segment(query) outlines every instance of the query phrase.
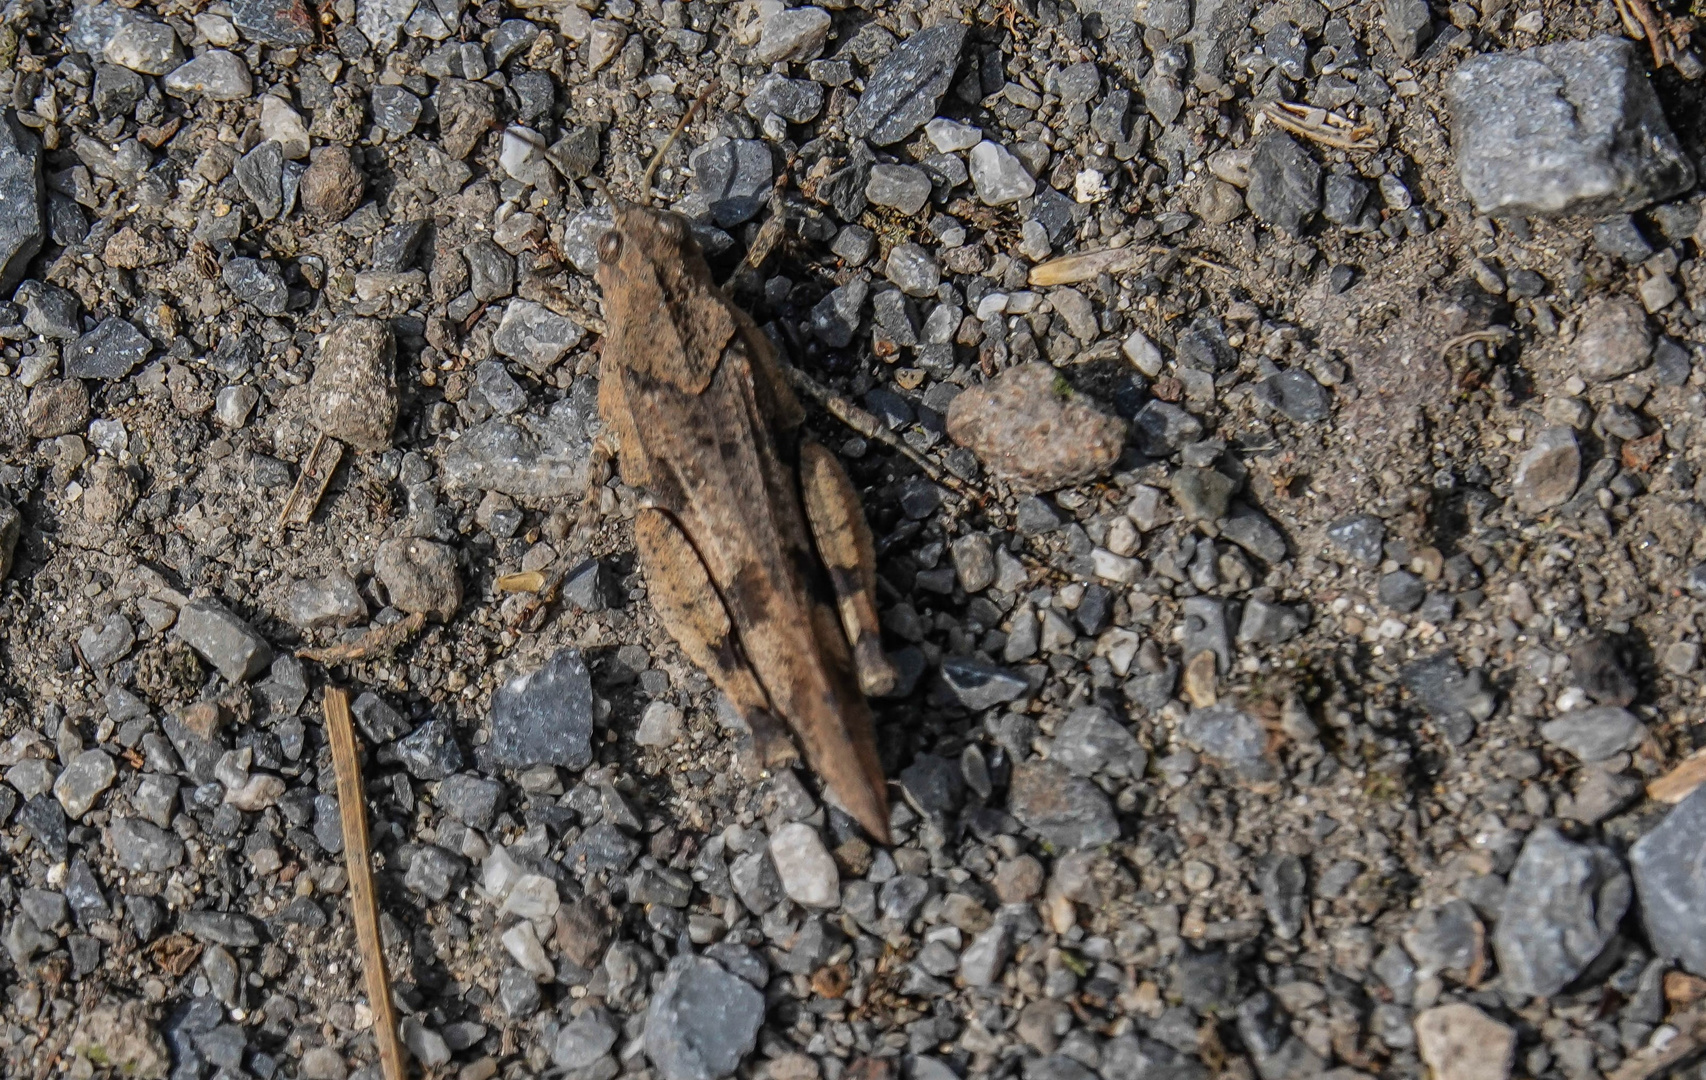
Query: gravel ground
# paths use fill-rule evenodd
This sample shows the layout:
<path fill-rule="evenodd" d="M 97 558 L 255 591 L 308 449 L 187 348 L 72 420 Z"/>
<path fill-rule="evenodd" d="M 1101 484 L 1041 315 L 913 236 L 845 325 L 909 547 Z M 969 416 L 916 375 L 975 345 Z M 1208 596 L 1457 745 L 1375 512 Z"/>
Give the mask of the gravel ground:
<path fill-rule="evenodd" d="M 333 680 L 357 694 L 383 923 L 405 1043 L 423 1075 L 894 1080 L 1287 1080 L 1697 1077 L 1706 1035 L 1706 822 L 1701 634 L 1706 628 L 1706 95 L 1685 9 L 1551 0 L 1204 0 L 825 3 L 535 0 L 215 0 L 10 1 L 0 17 L 0 390 L 0 1071 L 9 1076 L 376 1078 L 319 691 Z M 704 92 L 652 182 L 788 360 L 870 410 L 912 456 L 813 410 L 809 425 L 852 472 L 877 538 L 880 608 L 902 685 L 876 707 L 895 846 L 874 846 L 805 773 L 764 773 L 744 730 L 658 624 L 632 551 L 633 491 L 608 484 L 596 533 L 572 528 L 593 437 L 602 310 L 590 273 L 609 210 L 587 181 L 639 198 L 647 165 Z M 382 638 L 390 647 L 343 664 L 297 654 Z M 768 220 L 787 226 L 758 269 L 740 263 Z M 567 569 L 558 599 L 529 591 Z"/>

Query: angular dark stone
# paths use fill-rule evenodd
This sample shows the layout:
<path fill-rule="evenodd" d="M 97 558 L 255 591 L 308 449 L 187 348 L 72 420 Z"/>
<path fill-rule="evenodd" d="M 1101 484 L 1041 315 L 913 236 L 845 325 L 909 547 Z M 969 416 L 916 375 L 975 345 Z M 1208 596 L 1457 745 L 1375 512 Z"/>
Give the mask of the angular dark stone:
<path fill-rule="evenodd" d="M 948 22 L 916 33 L 886 56 L 867 79 L 864 93 L 844 124 L 848 134 L 880 146 L 893 144 L 910 136 L 936 115 L 937 107 L 952 81 L 968 29 L 958 22 Z"/>
<path fill-rule="evenodd" d="M 1443 652 L 1434 656 L 1413 662 L 1401 669 L 1403 680 L 1450 744 L 1459 746 L 1468 741 L 1478 723 L 1489 718 L 1495 709 L 1496 699 L 1481 669 L 1475 668 L 1465 673 L 1451 652 Z"/>
<path fill-rule="evenodd" d="M 1057 847 L 1072 850 L 1099 846 L 1118 840 L 1120 833 L 1119 824 L 1107 796 L 1092 781 L 1072 775 L 1062 764 L 1052 761 L 1032 761 L 1015 766 L 1008 798 L 1008 809 L 1020 822 Z"/>
<path fill-rule="evenodd" d="M 277 219 L 284 211 L 283 176 L 284 160 L 282 148 L 275 140 L 269 140 L 257 146 L 238 160 L 233 171 L 242 190 L 254 204 L 262 221 Z"/>
<path fill-rule="evenodd" d="M 1290 136 L 1280 131 L 1269 131 L 1257 140 L 1251 159 L 1246 201 L 1253 214 L 1261 220 L 1295 235 L 1300 234 L 1321 206 L 1321 169 L 1307 151 Z"/>
<path fill-rule="evenodd" d="M 1263 512 L 1241 502 L 1232 504 L 1229 514 L 1219 524 L 1221 535 L 1251 554 L 1271 564 L 1277 564 L 1286 557 L 1288 550 L 1286 539 L 1277 526 Z"/>
<path fill-rule="evenodd" d="M 1365 567 L 1376 567 L 1381 561 L 1384 550 L 1385 524 L 1379 519 L 1365 513 L 1341 519 L 1328 526 L 1326 532 L 1329 542 L 1352 561 Z"/>
<path fill-rule="evenodd" d="M 407 737 L 398 741 L 394 747 L 396 758 L 412 776 L 424 780 L 441 780 L 462 769 L 464 761 L 449 720 L 435 719 L 422 724 Z"/>
<path fill-rule="evenodd" d="M 756 140 L 719 138 L 710 141 L 691 155 L 690 163 L 694 171 L 694 189 L 698 197 L 703 199 L 713 221 L 720 227 L 728 228 L 746 221 L 758 213 L 768 196 L 773 175 L 773 159 L 768 145 Z"/>
<path fill-rule="evenodd" d="M 48 794 L 38 794 L 27 801 L 17 815 L 17 820 L 36 841 L 54 862 L 64 861 L 69 853 L 68 827 L 65 813 L 58 801 Z"/>
<path fill-rule="evenodd" d="M 592 701 L 590 674 L 578 649 L 563 649 L 536 671 L 512 678 L 492 695 L 491 712 L 493 758 L 498 764 L 516 769 L 546 763 L 579 771 L 591 763 Z"/>
<path fill-rule="evenodd" d="M 151 346 L 148 338 L 126 319 L 110 315 L 67 349 L 64 360 L 64 371 L 67 378 L 119 379 L 129 374 L 147 355 Z"/>
<path fill-rule="evenodd" d="M 21 125 L 12 111 L 0 112 L 0 294 L 7 294 L 25 276 L 29 262 L 39 251 L 46 237 L 45 186 L 42 167 L 40 141 Z"/>
<path fill-rule="evenodd" d="M 1015 699 L 1029 690 L 1029 682 L 1003 668 L 966 657 L 944 657 L 941 666 L 942 683 L 960 704 L 973 711 L 980 711 Z"/>
<path fill-rule="evenodd" d="M 1331 410 L 1331 399 L 1326 389 L 1307 372 L 1297 369 L 1288 369 L 1264 380 L 1255 387 L 1256 398 L 1265 405 L 1279 412 L 1295 423 L 1313 423 L 1327 419 Z"/>
<path fill-rule="evenodd" d="M 588 875 L 601 872 L 615 874 L 623 873 L 640 852 L 640 845 L 608 822 L 601 822 L 587 829 L 566 851 L 562 863 L 577 873 Z"/>

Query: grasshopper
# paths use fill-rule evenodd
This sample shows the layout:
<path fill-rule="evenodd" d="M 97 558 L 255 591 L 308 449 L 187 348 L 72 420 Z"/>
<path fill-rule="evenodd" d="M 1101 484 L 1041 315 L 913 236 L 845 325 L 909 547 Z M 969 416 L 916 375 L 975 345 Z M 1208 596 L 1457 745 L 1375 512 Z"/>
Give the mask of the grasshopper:
<path fill-rule="evenodd" d="M 804 412 L 770 341 L 716 283 L 683 217 L 623 201 L 608 194 L 615 226 L 598 241 L 595 279 L 602 292 L 606 329 L 600 365 L 599 410 L 605 429 L 588 478 L 595 496 L 615 459 L 623 481 L 642 496 L 633 531 L 654 610 L 686 655 L 710 677 L 744 717 L 762 763 L 773 769 L 799 760 L 789 729 L 833 798 L 877 840 L 889 841 L 887 793 L 866 696 L 891 692 L 897 678 L 880 645 L 872 538 L 855 489 L 839 461 L 802 431 Z"/>

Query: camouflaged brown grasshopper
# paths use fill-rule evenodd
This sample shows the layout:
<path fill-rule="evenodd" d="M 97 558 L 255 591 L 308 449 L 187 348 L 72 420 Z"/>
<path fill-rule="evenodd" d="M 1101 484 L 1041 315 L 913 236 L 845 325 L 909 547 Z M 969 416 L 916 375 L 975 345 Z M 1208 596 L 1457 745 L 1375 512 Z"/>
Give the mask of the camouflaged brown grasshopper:
<path fill-rule="evenodd" d="M 791 727 L 809 764 L 839 804 L 879 841 L 889 841 L 887 793 L 866 696 L 890 692 L 897 678 L 880 645 L 872 538 L 856 490 L 838 460 L 803 433 L 804 412 L 770 341 L 716 283 L 683 217 L 620 200 L 607 194 L 615 223 L 598 241 L 596 279 L 603 295 L 606 329 L 600 368 L 599 412 L 606 428 L 589 474 L 589 501 L 605 481 L 614 455 L 622 480 L 642 496 L 633 531 L 651 600 L 665 626 L 689 658 L 708 674 L 746 720 L 761 760 L 774 769 L 799 759 L 787 730 Z"/>

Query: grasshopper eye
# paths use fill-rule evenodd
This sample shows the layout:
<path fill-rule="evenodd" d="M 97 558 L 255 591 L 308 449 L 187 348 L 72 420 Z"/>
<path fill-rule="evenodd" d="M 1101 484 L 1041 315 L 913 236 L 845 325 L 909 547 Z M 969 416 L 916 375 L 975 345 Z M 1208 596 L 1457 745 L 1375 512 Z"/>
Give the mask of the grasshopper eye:
<path fill-rule="evenodd" d="M 686 237 L 686 223 L 680 218 L 672 215 L 660 218 L 660 230 L 665 238 L 673 244 L 680 244 Z"/>
<path fill-rule="evenodd" d="M 619 233 L 612 231 L 606 233 L 600 238 L 597 248 L 599 259 L 606 264 L 613 264 L 619 259 L 622 249 L 622 239 Z"/>

